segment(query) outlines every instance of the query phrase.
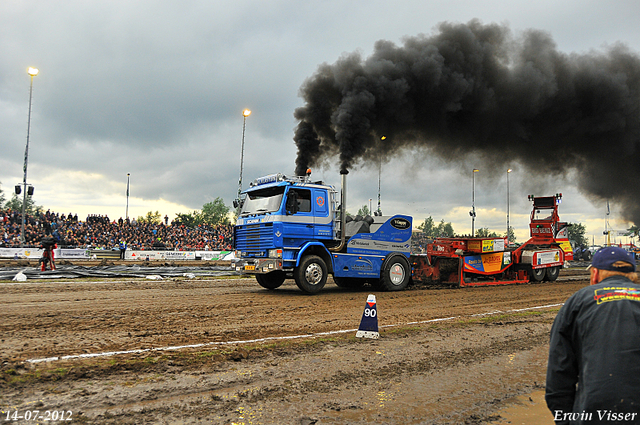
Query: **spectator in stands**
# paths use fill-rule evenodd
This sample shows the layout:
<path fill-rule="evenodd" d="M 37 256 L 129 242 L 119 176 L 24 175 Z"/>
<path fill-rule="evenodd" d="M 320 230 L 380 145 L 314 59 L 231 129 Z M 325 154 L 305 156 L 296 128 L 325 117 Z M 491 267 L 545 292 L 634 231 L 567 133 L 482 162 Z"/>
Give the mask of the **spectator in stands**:
<path fill-rule="evenodd" d="M 59 215 L 48 210 L 44 213 L 40 212 L 26 217 L 25 230 L 26 247 L 39 247 L 39 241 L 47 234 L 53 234 L 59 247 L 67 247 L 111 249 L 118 245 L 117 241 L 126 240 L 130 249 L 161 249 L 202 250 L 208 245 L 210 250 L 231 250 L 233 246 L 233 225 L 210 226 L 206 225 L 189 228 L 176 222 L 167 225 L 163 223 L 157 224 L 139 223 L 135 220 L 125 221 L 121 224 L 114 222 L 110 222 L 107 216 L 89 215 L 84 222 L 77 220 L 77 214 Z M 21 219 L 19 212 L 0 209 L 0 247 L 20 247 Z"/>

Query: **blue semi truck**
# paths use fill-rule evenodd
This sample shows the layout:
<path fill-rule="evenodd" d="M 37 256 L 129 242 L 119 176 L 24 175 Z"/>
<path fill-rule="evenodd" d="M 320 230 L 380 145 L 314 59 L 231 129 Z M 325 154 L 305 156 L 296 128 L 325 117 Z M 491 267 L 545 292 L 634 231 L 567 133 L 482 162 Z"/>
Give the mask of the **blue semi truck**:
<path fill-rule="evenodd" d="M 341 192 L 321 181 L 311 181 L 310 172 L 303 176 L 287 176 L 283 174 L 273 174 L 254 180 L 244 192 L 244 199 L 235 201 L 235 205 L 240 211 L 234 231 L 235 257 L 233 265 L 239 273 L 255 275 L 259 285 L 270 290 L 280 287 L 286 278 L 293 278 L 300 289 L 307 293 L 318 293 L 325 285 L 328 275 L 332 275 L 337 286 L 352 288 L 363 286 L 367 282 L 377 289 L 391 291 L 404 290 L 411 279 L 410 250 L 412 227 L 412 217 L 404 215 L 384 216 L 348 217 L 346 213 L 346 181 L 347 171 L 341 171 L 342 183 Z"/>

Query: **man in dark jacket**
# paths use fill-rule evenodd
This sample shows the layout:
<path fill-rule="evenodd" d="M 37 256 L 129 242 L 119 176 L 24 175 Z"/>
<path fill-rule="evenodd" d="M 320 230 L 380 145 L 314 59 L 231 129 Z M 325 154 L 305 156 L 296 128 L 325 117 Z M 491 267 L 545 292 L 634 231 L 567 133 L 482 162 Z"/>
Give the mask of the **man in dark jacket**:
<path fill-rule="evenodd" d="M 631 253 L 617 247 L 605 247 L 596 253 L 589 268 L 591 285 L 580 290 L 570 297 L 556 317 L 551 332 L 546 388 L 546 402 L 557 424 L 640 424 L 640 285 L 636 284 L 637 278 L 635 260 Z"/>

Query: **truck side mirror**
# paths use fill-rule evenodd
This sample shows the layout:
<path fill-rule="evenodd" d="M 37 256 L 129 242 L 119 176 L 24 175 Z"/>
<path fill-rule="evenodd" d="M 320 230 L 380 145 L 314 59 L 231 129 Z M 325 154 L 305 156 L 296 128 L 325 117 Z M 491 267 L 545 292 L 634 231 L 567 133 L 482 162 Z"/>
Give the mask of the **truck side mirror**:
<path fill-rule="evenodd" d="M 296 214 L 298 211 L 298 196 L 296 192 L 291 190 L 288 194 L 286 203 L 285 208 L 288 215 Z"/>

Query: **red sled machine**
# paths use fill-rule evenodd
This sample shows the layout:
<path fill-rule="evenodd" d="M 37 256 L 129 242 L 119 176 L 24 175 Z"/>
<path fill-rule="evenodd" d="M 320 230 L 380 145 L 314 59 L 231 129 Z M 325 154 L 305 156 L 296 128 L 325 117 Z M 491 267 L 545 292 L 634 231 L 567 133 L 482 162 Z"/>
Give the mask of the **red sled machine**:
<path fill-rule="evenodd" d="M 474 238 L 470 237 L 450 238 L 436 238 L 433 242 L 428 244 L 426 254 L 411 255 L 412 279 L 424 283 L 439 283 L 447 286 L 458 287 L 497 285 L 546 281 L 555 281 L 566 261 L 573 261 L 573 253 L 568 237 L 568 223 L 559 221 L 558 206 L 561 201 L 562 193 L 554 196 L 542 197 L 528 196 L 533 203 L 530 226 L 530 239 L 519 246 L 508 246 L 506 237 L 490 238 Z"/>

